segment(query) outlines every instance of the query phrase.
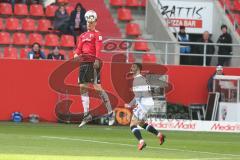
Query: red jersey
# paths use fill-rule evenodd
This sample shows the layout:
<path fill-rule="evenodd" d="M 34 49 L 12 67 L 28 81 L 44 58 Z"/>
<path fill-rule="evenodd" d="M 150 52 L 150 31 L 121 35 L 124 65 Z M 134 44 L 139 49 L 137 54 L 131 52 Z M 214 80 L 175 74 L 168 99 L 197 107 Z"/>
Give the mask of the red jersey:
<path fill-rule="evenodd" d="M 78 38 L 78 43 L 77 47 L 75 51 L 78 55 L 85 55 L 82 57 L 84 62 L 93 62 L 95 61 L 95 57 L 97 57 L 99 56 L 102 45 L 102 37 L 99 31 L 95 30 L 96 31 L 88 31 L 80 35 L 79 40 Z M 91 56 L 86 56 L 89 55 Z"/>

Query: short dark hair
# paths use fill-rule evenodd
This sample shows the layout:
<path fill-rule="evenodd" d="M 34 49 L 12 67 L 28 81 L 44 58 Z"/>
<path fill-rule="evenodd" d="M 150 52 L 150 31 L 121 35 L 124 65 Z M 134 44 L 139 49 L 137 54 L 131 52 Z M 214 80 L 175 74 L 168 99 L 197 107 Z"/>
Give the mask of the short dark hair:
<path fill-rule="evenodd" d="M 183 29 L 185 29 L 185 26 L 181 25 L 183 26 L 180 26 L 180 30 Z"/>
<path fill-rule="evenodd" d="M 140 71 L 142 70 L 142 64 L 140 63 L 132 63 L 137 66 Z"/>
<path fill-rule="evenodd" d="M 222 26 L 221 24 L 221 29 L 226 28 L 227 29 L 228 28 L 227 25 L 223 24 Z"/>
<path fill-rule="evenodd" d="M 34 42 L 32 45 L 32 49 L 34 45 L 38 45 L 40 49 L 41 47 L 41 46 L 38 42 Z"/>
<path fill-rule="evenodd" d="M 85 10 L 81 3 L 77 3 L 75 7 L 75 9 L 76 11 L 79 6 L 80 8 Z"/>

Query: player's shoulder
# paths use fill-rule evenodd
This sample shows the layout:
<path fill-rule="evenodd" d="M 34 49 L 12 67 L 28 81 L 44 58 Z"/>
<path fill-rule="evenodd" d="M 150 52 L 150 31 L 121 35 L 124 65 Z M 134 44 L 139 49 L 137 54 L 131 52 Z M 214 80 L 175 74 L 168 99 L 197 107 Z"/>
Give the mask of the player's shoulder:
<path fill-rule="evenodd" d="M 146 77 L 141 74 L 137 75 L 134 79 L 134 80 L 139 81 L 146 81 Z"/>
<path fill-rule="evenodd" d="M 101 35 L 101 32 L 97 30 L 94 31 L 96 35 Z"/>
<path fill-rule="evenodd" d="M 101 41 L 103 39 L 100 31 L 96 30 L 95 31 L 95 36 L 99 38 L 97 39 Z"/>
<path fill-rule="evenodd" d="M 82 32 L 84 33 L 80 34 L 79 38 L 81 38 L 88 34 L 88 32 Z"/>

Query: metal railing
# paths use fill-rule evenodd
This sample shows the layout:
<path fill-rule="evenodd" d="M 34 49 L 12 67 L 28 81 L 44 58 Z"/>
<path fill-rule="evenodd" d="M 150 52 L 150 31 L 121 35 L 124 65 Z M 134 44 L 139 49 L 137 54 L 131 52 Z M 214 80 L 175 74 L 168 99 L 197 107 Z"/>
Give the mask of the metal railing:
<path fill-rule="evenodd" d="M 107 49 L 105 46 L 104 48 L 102 51 L 104 53 L 121 53 L 126 54 L 127 59 L 127 63 L 128 61 L 129 53 L 138 54 L 143 54 L 147 52 L 145 51 L 135 51 L 133 48 L 133 44 L 137 42 L 156 43 L 159 45 L 161 45 L 165 46 L 164 48 L 159 51 L 149 51 L 146 53 L 151 54 L 160 55 L 164 57 L 164 64 L 166 65 L 168 64 L 168 60 L 170 55 L 178 56 L 185 55 L 183 56 L 203 57 L 203 66 L 206 66 L 207 57 L 221 57 L 236 58 L 240 58 L 240 54 L 238 55 L 233 54 L 231 55 L 222 55 L 210 54 L 212 55 L 207 54 L 207 46 L 218 46 L 216 47 L 222 46 L 226 46 L 239 47 L 240 50 L 240 44 L 230 44 L 210 43 L 190 42 L 179 42 L 167 41 L 147 40 L 143 40 L 123 39 L 107 39 L 103 41 L 104 45 L 104 46 L 108 45 L 109 43 L 114 44 L 115 41 L 115 44 L 124 43 L 125 43 L 126 48 L 122 49 L 123 48 L 115 48 Z M 180 53 L 180 46 L 182 45 L 188 45 L 192 46 L 193 45 L 202 46 L 204 47 L 204 51 L 203 54 L 191 53 L 184 54 Z M 174 45 L 178 50 L 177 52 L 172 53 L 168 52 L 168 49 L 170 45 Z"/>

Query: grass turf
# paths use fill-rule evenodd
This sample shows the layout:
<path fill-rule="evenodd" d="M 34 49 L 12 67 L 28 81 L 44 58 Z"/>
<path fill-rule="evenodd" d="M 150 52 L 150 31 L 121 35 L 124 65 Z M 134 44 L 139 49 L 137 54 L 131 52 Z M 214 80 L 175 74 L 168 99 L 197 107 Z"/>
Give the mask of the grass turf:
<path fill-rule="evenodd" d="M 227 159 L 240 160 L 240 134 L 222 133 L 185 132 L 162 131 L 167 137 L 166 141 L 161 147 L 158 143 L 158 139 L 149 133 L 142 130 L 143 136 L 147 144 L 147 148 L 142 151 L 137 151 L 137 142 L 131 133 L 128 127 L 113 126 L 115 127 L 87 125 L 82 128 L 78 128 L 77 125 L 57 124 L 40 123 L 40 124 L 21 123 L 17 124 L 16 123 L 0 122 L 0 160 L 79 160 L 132 160 L 175 159 L 189 159 L 193 160 L 202 159 L 211 159 L 215 160 L 220 159 Z"/>

